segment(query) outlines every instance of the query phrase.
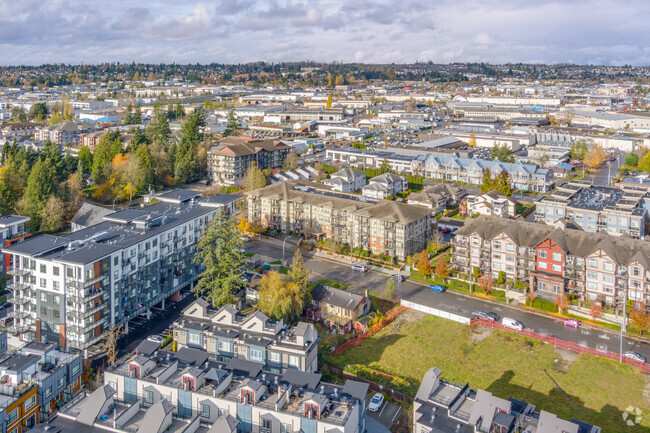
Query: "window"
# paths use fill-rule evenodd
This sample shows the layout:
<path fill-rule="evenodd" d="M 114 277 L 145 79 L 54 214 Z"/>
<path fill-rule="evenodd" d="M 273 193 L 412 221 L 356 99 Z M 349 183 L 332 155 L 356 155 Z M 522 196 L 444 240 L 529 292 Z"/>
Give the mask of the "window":
<path fill-rule="evenodd" d="M 210 417 L 210 406 L 207 404 L 201 404 L 201 417 L 208 418 Z"/>
<path fill-rule="evenodd" d="M 269 360 L 272 362 L 276 363 L 280 363 L 281 361 L 281 354 L 276 352 L 269 352 Z"/>
<path fill-rule="evenodd" d="M 148 404 L 153 404 L 153 392 L 151 391 L 144 391 L 144 402 Z"/>
<path fill-rule="evenodd" d="M 510 243 L 507 243 L 506 246 L 506 251 L 510 252 L 514 252 L 514 245 Z"/>
<path fill-rule="evenodd" d="M 514 256 L 509 255 L 505 255 L 505 257 L 506 261 L 511 263 L 514 262 Z"/>
<path fill-rule="evenodd" d="M 631 275 L 637 277 L 641 276 L 641 272 L 639 268 L 637 267 L 631 267 L 630 269 Z"/>
<path fill-rule="evenodd" d="M 200 346 L 202 345 L 201 340 L 202 335 L 200 333 L 192 332 L 188 332 L 187 340 L 187 344 L 190 345 Z"/>
<path fill-rule="evenodd" d="M 40 298 L 42 303 L 46 303 L 47 301 L 47 293 L 45 292 L 40 292 Z"/>
<path fill-rule="evenodd" d="M 261 350 L 255 349 L 250 349 L 250 360 L 255 361 L 259 361 L 259 362 L 263 361 L 263 353 Z"/>
<path fill-rule="evenodd" d="M 479 245 L 480 243 L 479 239 L 477 238 L 471 238 L 471 241 L 472 245 Z"/>
<path fill-rule="evenodd" d="M 282 423 L 280 427 L 280 433 L 290 433 L 292 432 L 290 424 L 286 424 Z"/>
<path fill-rule="evenodd" d="M 47 283 L 45 278 L 41 278 L 40 281 L 40 286 L 41 288 L 45 288 L 47 287 Z"/>
<path fill-rule="evenodd" d="M 597 261 L 598 260 L 592 259 L 588 259 L 588 261 L 587 263 L 589 268 L 596 269 L 598 268 Z"/>
<path fill-rule="evenodd" d="M 614 264 L 610 262 L 604 262 L 603 267 L 604 270 L 608 272 L 613 272 L 614 270 Z"/>
<path fill-rule="evenodd" d="M 55 276 L 59 276 L 60 274 L 60 268 L 56 266 L 54 266 L 53 269 L 53 275 Z"/>
<path fill-rule="evenodd" d="M 603 286 L 603 292 L 608 293 L 614 293 L 613 287 L 609 286 Z"/>
<path fill-rule="evenodd" d="M 58 281 L 54 281 L 53 284 L 54 291 L 55 290 L 59 290 L 60 288 L 60 283 Z"/>
<path fill-rule="evenodd" d="M 538 253 L 538 257 L 543 258 L 541 259 L 546 259 L 547 257 L 547 251 L 545 250 L 539 250 Z"/>
<path fill-rule="evenodd" d="M 552 255 L 552 260 L 558 262 L 562 260 L 562 254 L 560 253 L 553 252 Z"/>
<path fill-rule="evenodd" d="M 72 374 L 73 376 L 79 374 L 80 369 L 80 365 L 78 364 L 74 366 L 73 366 L 72 370 Z M 117 388 L 113 388 L 116 390 L 117 390 Z"/>
<path fill-rule="evenodd" d="M 494 241 L 493 244 L 493 248 L 496 249 L 501 249 L 501 243 L 497 241 Z"/>
<path fill-rule="evenodd" d="M 28 410 L 33 407 L 36 403 L 36 395 L 33 395 L 25 401 L 25 410 Z"/>
<path fill-rule="evenodd" d="M 477 256 L 475 255 L 479 255 L 479 250 L 476 248 L 472 248 L 471 250 L 471 254 Z"/>
<path fill-rule="evenodd" d="M 219 351 L 222 352 L 230 352 L 232 351 L 231 347 L 231 343 L 226 341 L 219 341 Z"/>
<path fill-rule="evenodd" d="M 598 290 L 598 286 L 597 284 L 592 282 L 588 282 L 587 284 L 587 288 L 590 290 Z"/>
<path fill-rule="evenodd" d="M 612 275 L 607 274 L 603 274 L 603 281 L 610 283 L 614 283 L 613 282 L 614 279 Z"/>
<path fill-rule="evenodd" d="M 493 259 L 498 260 L 502 259 L 501 258 L 501 255 L 497 253 L 494 253 L 493 255 Z"/>
<path fill-rule="evenodd" d="M 52 386 L 50 386 L 45 390 L 45 392 L 44 394 L 45 398 L 49 398 L 52 394 Z"/>
<path fill-rule="evenodd" d="M 588 271 L 587 274 L 587 278 L 590 279 L 594 279 L 594 280 L 598 279 L 598 277 L 597 273 L 592 271 Z"/>
<path fill-rule="evenodd" d="M 65 385 L 65 377 L 62 377 L 58 379 L 57 388 L 60 389 L 64 387 Z"/>
<path fill-rule="evenodd" d="M 552 270 L 555 272 L 561 272 L 562 269 L 560 265 L 553 264 L 552 266 Z"/>
<path fill-rule="evenodd" d="M 290 355 L 289 354 L 288 364 L 292 367 L 299 367 L 300 365 L 300 359 L 298 356 Z"/>
<path fill-rule="evenodd" d="M 539 262 L 538 265 L 539 268 L 542 269 L 547 269 L 548 264 L 545 262 Z"/>
<path fill-rule="evenodd" d="M 8 424 L 16 420 L 18 414 L 18 410 L 17 408 L 7 414 L 7 422 Z"/>
<path fill-rule="evenodd" d="M 499 263 L 493 263 L 493 264 L 492 268 L 496 270 L 500 270 L 501 268 L 501 264 Z"/>
<path fill-rule="evenodd" d="M 109 385 L 113 390 L 117 391 L 117 382 L 110 381 L 109 384 Z"/>
<path fill-rule="evenodd" d="M 228 413 L 227 409 L 224 409 L 218 408 L 218 416 L 221 417 L 226 416 Z"/>
<path fill-rule="evenodd" d="M 40 272 L 43 273 L 47 273 L 47 266 L 45 264 L 41 264 L 40 267 Z"/>
<path fill-rule="evenodd" d="M 271 427 L 272 424 L 270 419 L 262 419 L 262 429 L 264 429 L 270 431 Z"/>
<path fill-rule="evenodd" d="M 114 264 L 116 267 L 119 263 L 119 258 L 120 257 L 116 256 L 114 258 Z"/>
<path fill-rule="evenodd" d="M 554 284 L 553 287 L 553 293 L 558 294 L 560 293 L 560 286 L 556 284 Z"/>
<path fill-rule="evenodd" d="M 546 291 L 546 284 L 547 283 L 539 281 L 541 282 L 538 282 L 538 290 L 545 291 Z"/>

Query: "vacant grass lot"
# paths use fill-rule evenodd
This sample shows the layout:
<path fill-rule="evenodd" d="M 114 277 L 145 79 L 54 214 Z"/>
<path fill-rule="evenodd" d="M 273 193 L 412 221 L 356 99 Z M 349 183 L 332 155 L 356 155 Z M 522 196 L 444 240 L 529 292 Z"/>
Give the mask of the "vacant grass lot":
<path fill-rule="evenodd" d="M 443 371 L 443 379 L 464 384 L 468 382 L 471 387 L 485 389 L 502 398 L 513 397 L 536 405 L 538 409 L 552 412 L 565 419 L 575 418 L 601 426 L 606 432 L 647 432 L 650 425 L 650 382 L 646 376 L 634 368 L 596 357 L 557 351 L 548 345 L 510 333 L 482 328 L 472 328 L 439 318 L 415 312 L 405 312 L 390 325 L 357 347 L 349 349 L 331 361 L 341 368 L 348 364 L 361 364 L 406 379 L 411 385 L 410 393 L 414 396 L 424 372 L 436 365 Z M 630 406 L 639 407 L 643 412 L 642 426 L 628 427 L 623 423 L 622 412 Z"/>

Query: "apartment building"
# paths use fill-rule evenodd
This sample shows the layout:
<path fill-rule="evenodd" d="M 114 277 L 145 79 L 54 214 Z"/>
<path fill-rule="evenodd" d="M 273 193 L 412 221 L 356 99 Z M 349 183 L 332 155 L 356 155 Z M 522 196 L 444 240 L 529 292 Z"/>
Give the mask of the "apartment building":
<path fill-rule="evenodd" d="M 465 226 L 458 230 L 452 244 L 452 264 L 462 272 L 471 272 L 476 267 L 483 273 L 491 274 L 496 278 L 500 272 L 504 272 L 508 280 L 526 282 L 535 292 L 538 297 L 554 300 L 558 294 L 571 294 L 582 300 L 597 300 L 610 305 L 615 305 L 628 299 L 640 303 L 650 303 L 650 297 L 650 245 L 645 241 L 624 236 L 613 236 L 606 233 L 589 233 L 581 230 L 571 223 L 559 221 L 554 225 L 549 225 L 490 217 L 483 217 L 466 222 Z"/>
<path fill-rule="evenodd" d="M 224 365 L 217 362 L 205 352 L 194 349 L 184 349 L 177 352 L 159 351 L 151 355 L 138 355 L 120 361 L 104 373 L 104 385 L 92 393 L 70 403 L 61 409 L 58 416 L 72 432 L 74 425 L 92 426 L 118 432 L 160 432 L 179 433 L 184 432 L 223 433 L 239 432 L 272 433 L 314 432 L 364 433 L 365 427 L 367 384 L 349 380 L 343 384 L 330 384 L 322 382 L 320 374 L 288 370 L 281 374 L 265 373 L 259 365 L 236 360 Z"/>
<path fill-rule="evenodd" d="M 646 201 L 647 191 L 642 188 L 625 185 L 622 189 L 618 188 L 593 185 L 585 181 L 573 181 L 561 184 L 553 194 L 549 196 L 541 197 L 536 203 L 535 220 L 549 224 L 561 219 L 571 220 L 583 230 L 589 232 L 605 231 L 613 235 L 619 235 L 625 233 L 634 238 L 644 239 L 647 216 Z"/>
<path fill-rule="evenodd" d="M 208 152 L 208 170 L 211 180 L 215 183 L 224 185 L 237 186 L 241 185 L 251 164 L 255 163 L 261 170 L 281 167 L 287 155 L 292 152 L 293 148 L 277 140 L 263 140 L 246 137 L 226 137 L 215 146 L 211 147 Z"/>
<path fill-rule="evenodd" d="M 317 370 L 317 344 L 319 340 L 315 325 L 302 322 L 293 327 L 286 326 L 282 320 L 276 322 L 258 311 L 246 317 L 230 305 L 215 309 L 202 299 L 198 299 L 184 310 L 180 319 L 173 324 L 173 336 L 178 348 L 185 347 L 203 349 L 218 361 L 227 363 L 234 359 L 244 360 L 259 365 L 263 370 L 278 373 L 291 369 L 312 373 Z"/>
<path fill-rule="evenodd" d="M 446 381 L 441 378 L 442 371 L 434 367 L 426 372 L 414 400 L 413 413 L 413 433 L 433 433 L 444 432 L 463 433 L 486 432 L 502 433 L 513 432 L 542 433 L 556 432 L 567 433 L 601 433 L 601 428 L 573 419 L 566 421 L 549 412 L 536 410 L 534 405 L 513 398 L 505 399 L 497 397 L 485 390 L 472 390 L 468 384 L 463 385 Z"/>
<path fill-rule="evenodd" d="M 248 219 L 265 227 L 285 233 L 293 232 L 313 239 L 332 239 L 359 249 L 368 250 L 375 254 L 381 253 L 402 258 L 417 253 L 425 247 L 431 232 L 430 210 L 422 207 L 390 201 L 369 199 L 361 196 L 336 192 L 321 184 L 304 181 L 288 181 L 280 184 L 272 185 L 247 193 L 248 207 Z"/>
<path fill-rule="evenodd" d="M 65 121 L 58 124 L 50 126 L 43 126 L 37 129 L 35 135 L 36 140 L 44 141 L 49 140 L 60 145 L 77 145 L 81 134 L 89 132 L 93 130 L 89 125 L 76 123 L 71 121 Z"/>
<path fill-rule="evenodd" d="M 407 203 L 427 207 L 435 214 L 443 212 L 448 206 L 455 206 L 459 204 L 461 200 L 466 194 L 466 190 L 459 186 L 448 183 L 437 183 L 439 184 L 425 187 L 420 193 L 411 193 L 407 199 Z"/>
<path fill-rule="evenodd" d="M 181 289 L 190 287 L 199 276 L 200 266 L 192 261 L 196 243 L 201 232 L 215 213 L 227 206 L 217 197 L 200 197 L 197 191 L 177 190 L 158 196 L 158 203 L 139 209 L 120 210 L 103 217 L 103 222 L 62 236 L 40 235 L 2 249 L 11 264 L 8 271 L 13 277 L 8 286 L 12 293 L 14 325 L 12 331 L 30 340 L 58 343 L 61 348 L 85 349 L 100 340 L 105 329 L 112 325 L 118 325 L 147 312 L 151 306 L 162 303 L 168 298 L 177 299 Z"/>

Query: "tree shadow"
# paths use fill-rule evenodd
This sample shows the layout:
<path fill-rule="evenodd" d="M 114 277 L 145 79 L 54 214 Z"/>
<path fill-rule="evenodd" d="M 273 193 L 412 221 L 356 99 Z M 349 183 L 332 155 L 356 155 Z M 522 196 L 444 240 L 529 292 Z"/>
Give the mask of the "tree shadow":
<path fill-rule="evenodd" d="M 603 432 L 650 433 L 650 428 L 638 425 L 628 427 L 623 418 L 623 412 L 610 404 L 605 405 L 600 411 L 585 407 L 584 402 L 576 396 L 568 394 L 556 387 L 551 390 L 548 395 L 512 382 L 515 374 L 512 370 L 508 370 L 498 379 L 491 383 L 486 390 L 497 396 L 504 398 L 514 398 L 537 406 L 537 411 L 544 410 L 555 414 L 560 418 L 567 420 L 573 419 L 601 427 Z M 549 371 L 552 380 L 555 372 Z"/>

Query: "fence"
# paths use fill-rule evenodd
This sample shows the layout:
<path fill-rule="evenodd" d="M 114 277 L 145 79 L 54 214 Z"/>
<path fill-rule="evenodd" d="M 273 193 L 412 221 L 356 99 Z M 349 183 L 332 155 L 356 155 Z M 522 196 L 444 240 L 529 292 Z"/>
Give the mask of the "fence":
<path fill-rule="evenodd" d="M 399 401 L 405 401 L 411 403 L 413 402 L 413 397 L 385 386 L 376 383 L 370 380 L 344 371 L 338 368 L 328 365 L 329 372 L 335 376 L 344 380 L 353 380 L 369 384 L 369 389 L 374 392 L 379 392 L 384 393 L 393 399 Z M 386 374 L 378 371 L 376 373 Z"/>
<path fill-rule="evenodd" d="M 347 341 L 337 348 L 333 354 L 338 355 L 344 350 L 350 347 L 354 347 L 358 346 L 361 342 L 375 334 L 381 329 L 388 324 L 401 312 L 406 310 L 406 307 L 399 306 L 391 310 L 386 317 L 385 317 L 379 322 L 374 325 L 367 331 L 354 338 Z"/>
<path fill-rule="evenodd" d="M 401 306 L 428 314 L 437 316 L 448 320 L 452 320 L 460 323 L 470 325 L 470 318 L 466 317 L 440 310 L 430 307 L 408 301 L 401 299 Z"/>
<path fill-rule="evenodd" d="M 528 330 L 518 331 L 508 328 L 496 321 L 492 321 L 483 319 L 471 320 L 471 324 L 474 325 L 511 332 L 551 344 L 554 347 L 579 353 L 585 353 L 617 361 L 620 361 L 620 354 L 613 352 L 585 346 L 573 342 L 560 339 Z M 636 367 L 646 374 L 650 374 L 650 366 L 649 364 L 633 360 L 629 358 L 623 357 L 623 363 Z"/>

